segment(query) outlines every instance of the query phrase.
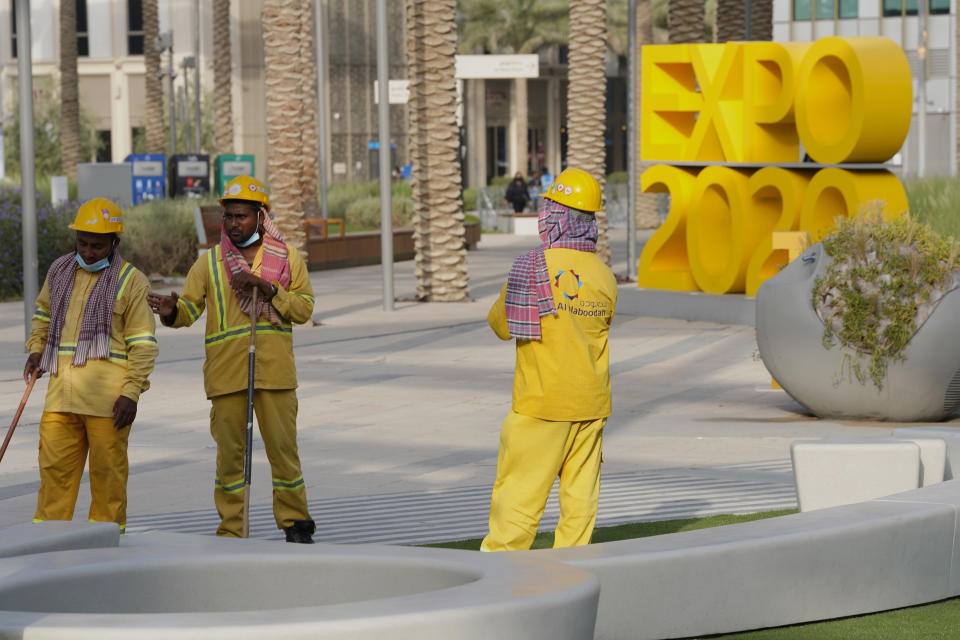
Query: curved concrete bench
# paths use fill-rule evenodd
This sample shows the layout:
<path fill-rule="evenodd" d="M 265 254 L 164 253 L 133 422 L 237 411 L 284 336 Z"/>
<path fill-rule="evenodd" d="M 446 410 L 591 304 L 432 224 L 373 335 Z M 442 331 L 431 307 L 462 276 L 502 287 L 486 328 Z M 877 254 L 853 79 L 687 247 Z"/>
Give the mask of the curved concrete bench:
<path fill-rule="evenodd" d="M 600 579 L 602 591 L 595 638 L 634 640 L 683 637 L 732 632 L 861 614 L 931 602 L 960 594 L 960 537 L 957 530 L 960 513 L 960 479 L 862 503 L 717 528 L 575 548 L 522 552 L 530 557 L 555 559 L 592 572 Z"/>
<path fill-rule="evenodd" d="M 593 634 L 600 585 L 590 573 L 562 564 L 505 554 L 477 554 L 440 549 L 320 544 L 305 548 L 299 545 L 162 535 L 144 537 L 118 548 L 62 551 L 0 559 L 0 637 L 29 637 L 33 639 L 118 638 L 333 638 L 411 640 L 427 638 L 485 639 L 490 638 L 589 640 Z"/>
<path fill-rule="evenodd" d="M 77 549 L 109 548 L 118 546 L 120 537 L 119 527 L 113 523 L 102 523 L 50 521 L 33 524 L 27 523 L 0 530 L 0 558 L 44 552 Z"/>
<path fill-rule="evenodd" d="M 309 630 L 311 637 L 326 638 L 349 632 L 350 638 L 537 638 L 591 638 L 596 611 L 595 638 L 633 640 L 682 637 L 739 631 L 861 614 L 936 601 L 960 594 L 960 479 L 879 499 L 772 519 L 690 532 L 565 549 L 496 554 L 435 549 L 317 544 L 313 549 L 265 542 L 224 541 L 202 536 L 155 534 L 124 537 L 120 548 L 59 552 L 0 560 L 0 610 L 17 605 L 30 611 L 0 611 L 0 635 L 30 629 L 30 638 L 137 637 L 137 630 L 150 637 L 288 637 L 292 632 Z M 214 613 L 56 613 L 77 604 L 52 607 L 31 604 L 38 600 L 68 602 L 75 592 L 87 602 L 103 600 L 102 588 L 125 598 L 135 576 L 146 580 L 151 608 L 169 592 L 175 603 Z M 340 604 L 283 603 L 284 593 L 314 593 L 318 599 L 335 597 Z M 362 595 L 346 577 L 358 574 L 378 591 L 366 595 L 380 599 L 346 602 Z M 225 613 L 225 609 L 257 604 L 267 610 Z M 596 581 L 577 567 L 595 575 L 603 589 L 598 611 Z M 270 568 L 295 559 L 291 573 Z M 186 563 L 186 571 L 176 578 L 162 576 Z M 93 583 L 85 578 L 61 583 L 65 575 L 97 577 Z"/>

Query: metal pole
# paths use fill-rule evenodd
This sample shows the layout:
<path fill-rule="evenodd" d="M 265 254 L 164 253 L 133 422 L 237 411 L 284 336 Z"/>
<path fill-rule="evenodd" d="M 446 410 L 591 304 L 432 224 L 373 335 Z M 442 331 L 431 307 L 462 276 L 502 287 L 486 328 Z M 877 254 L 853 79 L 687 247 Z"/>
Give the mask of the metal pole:
<path fill-rule="evenodd" d="M 927 101 L 926 97 L 927 61 L 927 11 L 926 0 L 918 0 L 918 19 L 919 33 L 917 53 L 918 61 L 918 79 L 917 106 L 918 112 L 917 129 L 918 143 L 917 178 L 925 178 L 926 150 L 926 113 Z"/>
<path fill-rule="evenodd" d="M 195 64 L 194 69 L 194 135 L 195 151 L 197 154 L 201 153 L 201 105 L 200 82 L 200 0 L 195 0 L 195 4 L 194 57 Z"/>
<path fill-rule="evenodd" d="M 34 126 L 31 45 L 30 0 L 16 0 L 17 53 L 18 59 L 18 85 L 20 124 L 21 203 L 22 219 L 23 288 L 24 310 L 24 330 L 25 338 L 29 338 L 34 307 L 38 292 L 38 260 L 36 206 L 35 162 L 33 130 Z"/>
<path fill-rule="evenodd" d="M 386 0 L 377 0 L 376 10 L 377 22 L 377 71 L 379 94 L 378 114 L 379 118 L 379 166 L 381 225 L 381 264 L 383 280 L 383 305 L 385 311 L 392 311 L 394 307 L 393 276 L 393 241 L 391 197 L 390 135 L 387 47 L 387 7 Z"/>
<path fill-rule="evenodd" d="M 325 43 L 324 38 L 324 0 L 315 0 L 314 8 L 315 26 L 315 42 L 317 73 L 317 108 L 318 162 L 320 189 L 321 218 L 328 219 L 327 182 L 327 164 L 326 99 L 326 62 L 324 52 Z"/>
<path fill-rule="evenodd" d="M 174 84 L 175 75 L 174 70 L 173 49 L 172 42 L 173 40 L 171 32 L 167 74 L 169 83 L 170 121 L 170 156 L 176 155 L 176 96 Z"/>
<path fill-rule="evenodd" d="M 628 278 L 634 279 L 637 272 L 636 247 L 637 168 L 636 157 L 636 139 L 638 134 L 636 106 L 637 40 L 637 10 L 636 6 L 637 0 L 628 0 L 628 15 L 627 90 L 628 94 L 627 115 L 627 233 L 627 269 L 626 274 Z"/>
<path fill-rule="evenodd" d="M 183 119 L 185 134 L 185 153 L 193 153 L 193 143 L 191 138 L 190 115 L 190 95 L 189 76 L 188 69 L 190 68 L 189 61 L 189 56 L 182 59 L 183 83 L 183 110 L 181 114 Z"/>
<path fill-rule="evenodd" d="M 752 39 L 752 11 L 751 0 L 744 0 L 744 40 L 749 41 Z"/>

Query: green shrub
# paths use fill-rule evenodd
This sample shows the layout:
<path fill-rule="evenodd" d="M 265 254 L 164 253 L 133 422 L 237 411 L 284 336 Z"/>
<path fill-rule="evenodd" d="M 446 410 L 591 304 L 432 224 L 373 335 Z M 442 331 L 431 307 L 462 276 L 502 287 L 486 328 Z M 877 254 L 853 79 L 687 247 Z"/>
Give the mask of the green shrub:
<path fill-rule="evenodd" d="M 378 195 L 375 182 L 358 183 L 354 182 L 340 182 L 329 185 L 327 192 L 328 217 L 335 218 L 344 218 L 348 207 L 354 201 Z"/>
<path fill-rule="evenodd" d="M 904 180 L 904 184 L 912 217 L 922 223 L 930 225 L 938 233 L 960 239 L 960 218 L 957 214 L 960 209 L 960 179 L 948 177 Z"/>
<path fill-rule="evenodd" d="M 463 202 L 463 211 L 477 211 L 477 199 L 478 197 L 476 188 L 471 187 L 463 190 L 462 198 Z"/>
<path fill-rule="evenodd" d="M 380 229 L 380 196 L 372 196 L 353 201 L 346 209 L 345 216 L 346 224 L 351 227 L 360 227 L 370 229 Z M 392 223 L 394 227 L 411 226 L 413 215 L 413 204 L 411 198 L 401 197 L 391 197 Z"/>
<path fill-rule="evenodd" d="M 627 182 L 627 171 L 619 171 L 610 174 L 607 176 L 606 181 L 608 184 L 623 183 Z"/>
<path fill-rule="evenodd" d="M 489 186 L 497 186 L 504 187 L 514 180 L 513 176 L 503 175 L 505 176 L 496 176 L 491 178 L 489 182 Z"/>
<path fill-rule="evenodd" d="M 166 276 L 186 274 L 197 257 L 197 237 L 193 212 L 196 207 L 214 204 L 214 198 L 205 199 L 180 198 L 152 200 L 124 210 L 124 232 L 120 247 L 121 255 L 144 273 Z"/>
<path fill-rule="evenodd" d="M 23 297 L 22 219 L 21 194 L 19 187 L 0 186 L 0 299 Z M 49 267 L 55 259 L 75 249 L 75 233 L 67 228 L 73 220 L 79 204 L 75 202 L 68 202 L 55 206 L 42 194 L 38 194 L 36 200 L 37 230 L 38 276 L 41 284 Z"/>

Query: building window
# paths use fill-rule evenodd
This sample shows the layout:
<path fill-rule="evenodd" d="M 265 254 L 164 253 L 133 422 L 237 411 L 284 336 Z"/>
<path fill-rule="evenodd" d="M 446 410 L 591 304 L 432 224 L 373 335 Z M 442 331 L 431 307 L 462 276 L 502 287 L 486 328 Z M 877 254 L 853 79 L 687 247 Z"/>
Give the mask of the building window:
<path fill-rule="evenodd" d="M 143 23 L 142 0 L 128 0 L 127 4 L 128 12 L 128 55 L 144 55 L 144 32 Z"/>
<path fill-rule="evenodd" d="M 78 57 L 89 57 L 89 44 L 87 14 L 87 4 L 86 0 L 76 0 L 76 24 L 77 46 Z"/>
<path fill-rule="evenodd" d="M 836 18 L 843 19 L 852 19 L 858 17 L 858 0 L 793 0 L 793 21 L 828 20 Z M 887 3 L 891 0 L 883 0 Z"/>
<path fill-rule="evenodd" d="M 918 4 L 917 0 L 883 0 L 883 14 L 885 17 L 908 16 L 914 16 L 918 14 Z M 932 15 L 937 14 L 949 14 L 949 0 L 929 0 L 928 13 Z"/>

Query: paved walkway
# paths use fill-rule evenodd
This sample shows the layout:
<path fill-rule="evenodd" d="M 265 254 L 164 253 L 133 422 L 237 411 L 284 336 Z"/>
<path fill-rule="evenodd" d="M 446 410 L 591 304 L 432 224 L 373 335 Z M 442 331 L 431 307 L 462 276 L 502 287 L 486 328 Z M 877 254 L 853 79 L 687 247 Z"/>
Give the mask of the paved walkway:
<path fill-rule="evenodd" d="M 379 265 L 310 274 L 318 299 L 313 326 L 295 328 L 300 403 L 299 440 L 308 494 L 323 540 L 409 543 L 482 536 L 495 468 L 500 424 L 509 409 L 514 360 L 514 345 L 494 338 L 484 320 L 514 256 L 533 246 L 533 238 L 486 234 L 477 250 L 468 254 L 473 303 L 398 303 L 393 313 L 383 312 Z M 755 359 L 754 328 L 642 316 L 644 299 L 635 287 L 624 284 L 611 335 L 614 411 L 606 430 L 604 476 L 599 516 L 600 524 L 795 506 L 788 456 L 791 441 L 847 433 L 886 435 L 893 426 L 821 421 L 810 417 L 784 393 L 773 391 L 762 363 Z M 217 522 L 212 502 L 215 448 L 208 432 L 209 404 L 202 392 L 202 322 L 186 330 L 159 329 L 161 351 L 151 388 L 142 398 L 130 443 L 129 531 L 166 530 L 212 534 Z M 0 468 L 0 528 L 31 519 L 38 485 L 36 465 L 37 427 L 47 383 L 41 378 Z M 0 312 L 0 428 L 7 429 L 23 390 L 22 303 L 3 303 Z M 252 501 L 253 536 L 277 537 L 270 513 L 270 474 L 259 436 L 255 442 Z M 395 264 L 396 296 L 409 299 L 416 293 L 412 261 Z M 615 270 L 624 272 L 623 231 L 615 232 Z M 76 516 L 85 519 L 90 497 L 84 482 Z M 543 523 L 545 530 L 556 520 L 556 504 L 552 499 Z"/>

